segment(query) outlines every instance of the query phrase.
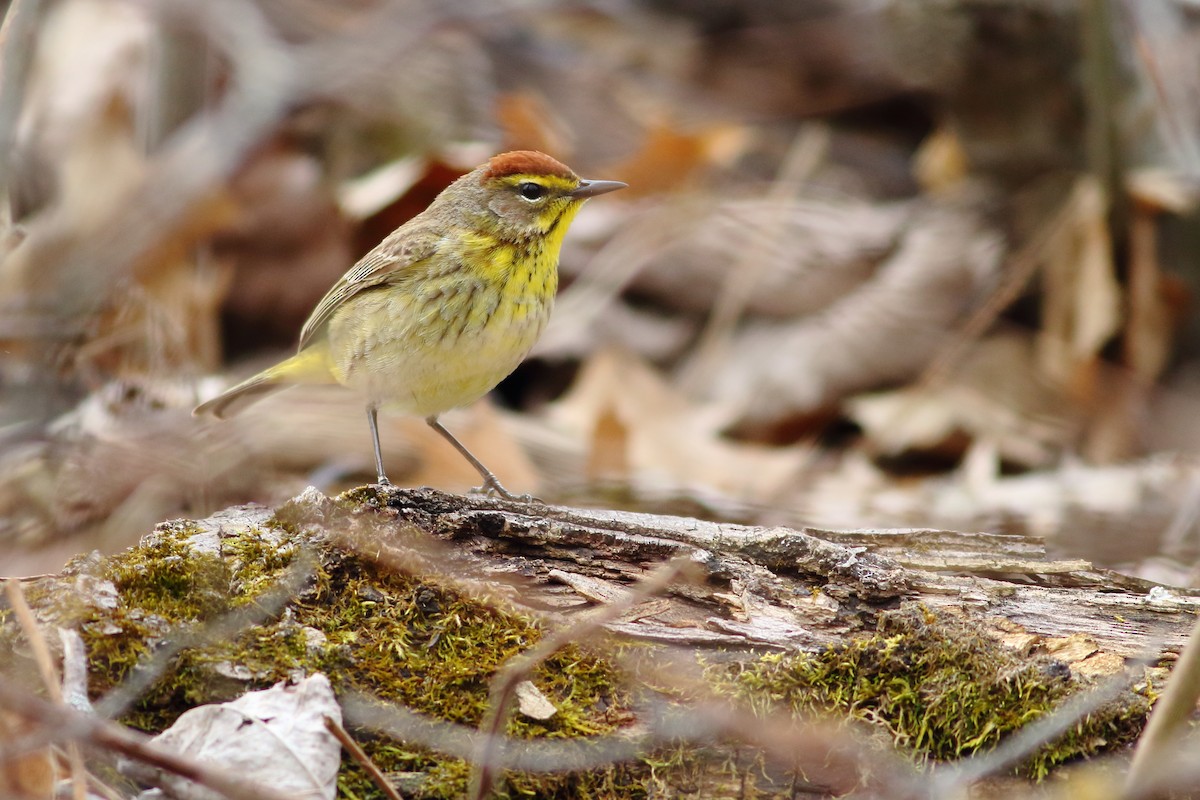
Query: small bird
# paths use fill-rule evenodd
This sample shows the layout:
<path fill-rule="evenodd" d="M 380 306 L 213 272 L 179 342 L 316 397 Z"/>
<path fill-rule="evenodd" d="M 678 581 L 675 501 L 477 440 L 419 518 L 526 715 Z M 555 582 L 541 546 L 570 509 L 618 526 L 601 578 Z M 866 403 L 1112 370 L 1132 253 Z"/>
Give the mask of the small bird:
<path fill-rule="evenodd" d="M 566 230 L 586 199 L 626 187 L 619 181 L 585 180 L 554 158 L 534 150 L 502 153 L 452 183 L 422 212 L 395 230 L 340 278 L 318 304 L 301 330 L 298 354 L 267 369 L 197 407 L 192 414 L 227 417 L 265 393 L 293 384 L 340 383 L 364 396 L 379 484 L 389 484 L 383 465 L 377 418 L 381 406 L 420 416 L 465 457 L 484 479 L 480 490 L 514 500 L 529 500 L 506 491 L 494 474 L 437 420 L 441 412 L 473 402 L 491 390 L 523 360 L 546 327 L 557 289 L 559 255 Z"/>

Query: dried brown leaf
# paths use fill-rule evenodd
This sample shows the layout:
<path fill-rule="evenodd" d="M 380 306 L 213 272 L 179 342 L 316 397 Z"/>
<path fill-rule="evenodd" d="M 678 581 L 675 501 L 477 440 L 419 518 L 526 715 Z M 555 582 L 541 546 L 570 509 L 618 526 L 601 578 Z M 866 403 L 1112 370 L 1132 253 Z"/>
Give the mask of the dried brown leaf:
<path fill-rule="evenodd" d="M 698 203 L 687 211 L 689 222 L 678 230 L 667 245 L 661 246 L 631 284 L 631 289 L 672 309 L 706 311 L 712 308 L 727 281 L 729 270 L 735 268 L 748 250 L 759 250 L 765 263 L 747 299 L 747 314 L 781 317 L 812 313 L 833 303 L 870 279 L 884 258 L 895 248 L 912 213 L 911 207 L 808 195 L 791 199 L 743 199 L 704 205 Z"/>
<path fill-rule="evenodd" d="M 619 432 L 623 443 L 622 454 L 632 484 L 652 488 L 666 486 L 713 490 L 738 499 L 766 501 L 784 489 L 795 476 L 805 458 L 801 452 L 732 443 L 720 435 L 724 420 L 716 409 L 695 405 L 672 387 L 649 366 L 627 353 L 611 349 L 598 352 L 584 365 L 571 391 L 550 409 L 550 421 L 557 429 L 569 432 L 576 441 L 595 444 L 597 428 Z M 601 446 L 612 446 L 608 440 L 601 440 Z"/>
<path fill-rule="evenodd" d="M 1044 374 L 1061 385 L 1070 386 L 1080 399 L 1089 399 L 1095 388 L 1095 374 L 1101 350 L 1121 325 L 1122 291 L 1116 279 L 1111 240 L 1107 221 L 1108 201 L 1098 180 L 1088 175 L 1077 179 L 1070 198 L 1071 216 L 1050 245 L 1043 273 L 1043 324 L 1039 347 L 1039 366 Z"/>
<path fill-rule="evenodd" d="M 1037 373 L 1033 337 L 1026 335 L 1010 334 L 991 337 L 978 343 L 959 366 L 955 373 L 932 385 L 905 388 L 894 391 L 851 398 L 846 404 L 847 415 L 863 429 L 867 448 L 876 454 L 896 455 L 912 450 L 934 450 L 948 445 L 959 451 L 968 443 L 981 438 L 993 443 L 1003 459 L 1027 466 L 1045 466 L 1053 462 L 1074 437 L 1076 425 L 1072 425 L 1072 407 L 1064 396 Z M 963 442 L 954 446 L 956 437 Z"/>
<path fill-rule="evenodd" d="M 0 766 L 0 793 L 7 797 L 26 798 L 33 800 L 50 800 L 55 797 L 55 786 L 59 775 L 51 748 L 46 746 L 15 757 L 4 759 Z M 4 710 L 0 715 L 0 739 L 7 743 L 20 742 L 23 736 L 35 732 L 39 726 Z"/>
<path fill-rule="evenodd" d="M 1001 238 L 972 206 L 958 201 L 926 205 L 911 217 L 907 232 L 870 278 L 817 313 L 790 322 L 759 320 L 748 323 L 730 342 L 727 360 L 707 391 L 743 425 L 764 425 L 816 411 L 850 393 L 911 379 L 924 368 L 997 276 L 1002 252 Z"/>
<path fill-rule="evenodd" d="M 953 188 L 968 176 L 970 166 L 966 152 L 955 130 L 950 126 L 944 124 L 938 128 L 923 141 L 914 159 L 913 166 L 914 175 L 924 191 L 933 192 Z"/>

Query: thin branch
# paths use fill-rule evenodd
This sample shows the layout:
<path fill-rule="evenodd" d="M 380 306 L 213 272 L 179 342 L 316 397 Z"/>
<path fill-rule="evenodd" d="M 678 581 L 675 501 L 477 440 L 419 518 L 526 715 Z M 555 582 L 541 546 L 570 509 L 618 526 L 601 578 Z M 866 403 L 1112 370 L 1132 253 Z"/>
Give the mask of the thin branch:
<path fill-rule="evenodd" d="M 1137 744 L 1126 782 L 1126 792 L 1132 795 L 1137 794 L 1157 775 L 1168 761 L 1171 751 L 1170 744 L 1181 735 L 1200 698 L 1200 621 L 1197 621 L 1190 638 L 1173 669 L 1165 692 L 1155 705 L 1145 729 Z"/>
<path fill-rule="evenodd" d="M 60 678 L 45 638 L 27 602 L 20 583 L 13 580 L 5 580 L 5 594 L 31 649 L 43 684 L 52 702 L 59 705 L 65 705 Z M 71 742 L 66 745 L 66 754 L 71 776 L 72 791 L 74 800 L 85 800 L 87 793 L 87 772 L 82 756 L 76 743 Z"/>
<path fill-rule="evenodd" d="M 27 602 L 19 582 L 11 579 L 4 581 L 5 594 L 12 610 L 28 642 L 41 679 L 51 700 L 61 705 L 63 701 L 60 679 L 47 643 Z"/>
<path fill-rule="evenodd" d="M 372 780 L 390 800 L 404 800 L 403 796 L 391 783 L 380 769 L 337 721 L 326 715 L 325 720 L 325 727 L 351 756 L 368 774 Z"/>
<path fill-rule="evenodd" d="M 492 681 L 490 709 L 480 726 L 482 734 L 475 757 L 470 796 L 480 800 L 490 795 L 497 779 L 496 757 L 514 699 L 517 685 L 529 678 L 535 668 L 559 650 L 574 642 L 584 641 L 602 630 L 605 625 L 616 621 L 635 606 L 663 592 L 670 584 L 698 574 L 697 563 L 686 559 L 678 558 L 658 568 L 628 594 L 624 600 L 604 606 L 588 614 L 577 623 L 565 627 L 547 636 L 531 649 L 513 658 L 498 671 Z"/>
<path fill-rule="evenodd" d="M 288 800 L 286 796 L 266 786 L 245 780 L 163 749 L 149 742 L 149 738 L 114 723 L 49 702 L 9 683 L 0 682 L 0 706 L 41 726 L 50 733 L 52 740 L 63 743 L 76 742 L 102 752 L 116 753 L 194 782 L 234 800 Z"/>
<path fill-rule="evenodd" d="M 242 631 L 278 615 L 292 601 L 315 572 L 316 558 L 309 550 L 301 549 L 294 561 L 275 586 L 259 595 L 252 604 L 237 609 L 212 620 L 173 632 L 168 643 L 154 651 L 129 672 L 128 678 L 111 690 L 94 704 L 96 713 L 103 717 L 114 718 L 124 713 L 141 695 L 158 681 L 181 651 L 232 638 Z"/>
<path fill-rule="evenodd" d="M 0 198 L 6 214 L 11 213 L 11 199 L 9 195 L 9 185 L 12 168 L 11 160 L 18 118 L 24 101 L 26 78 L 29 66 L 32 60 L 34 35 L 41 12 L 41 0 L 13 0 L 7 10 L 0 32 L 0 47 L 3 51 L 0 57 L 0 143 Z"/>

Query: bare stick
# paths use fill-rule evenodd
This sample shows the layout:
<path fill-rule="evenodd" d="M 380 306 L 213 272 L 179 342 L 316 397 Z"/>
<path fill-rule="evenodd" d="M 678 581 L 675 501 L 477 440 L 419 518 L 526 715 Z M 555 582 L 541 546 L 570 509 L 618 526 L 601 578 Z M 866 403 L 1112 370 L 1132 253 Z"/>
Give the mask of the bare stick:
<path fill-rule="evenodd" d="M 53 703 L 63 706 L 64 702 L 60 679 L 47 643 L 26 600 L 20 583 L 12 580 L 5 580 L 5 594 L 17 620 L 30 645 L 43 684 Z M 76 743 L 70 742 L 66 747 L 74 800 L 85 800 L 87 793 L 87 773 L 82 756 Z"/>
<path fill-rule="evenodd" d="M 170 642 L 143 659 L 124 681 L 112 689 L 95 703 L 96 714 L 111 718 L 119 716 L 163 675 L 180 652 L 184 650 L 231 638 L 242 631 L 276 616 L 292 601 L 315 571 L 316 558 L 309 550 L 301 549 L 293 563 L 281 577 L 278 583 L 255 598 L 252 604 L 235 609 L 213 620 L 200 623 L 173 632 Z"/>
<path fill-rule="evenodd" d="M 971 784 L 989 775 L 993 775 L 1018 764 L 1044 745 L 1055 740 L 1073 727 L 1086 716 L 1095 712 L 1127 691 L 1136 678 L 1136 673 L 1145 664 L 1138 664 L 1109 678 L 1091 691 L 1081 692 L 1070 697 L 1051 713 L 1022 727 L 1004 740 L 995 749 L 935 770 L 933 783 L 935 797 L 954 797 L 963 795 Z"/>
<path fill-rule="evenodd" d="M 650 753 L 658 746 L 710 742 L 724 735 L 760 749 L 777 763 L 801 768 L 809 778 L 829 787 L 838 797 L 861 787 L 876 787 L 876 795 L 898 799 L 921 796 L 928 779 L 915 773 L 900 756 L 868 746 L 851 728 L 819 719 L 762 718 L 730 704 L 728 698 L 712 697 L 711 689 L 695 681 L 686 681 L 681 688 L 709 697 L 683 708 L 662 702 L 645 703 L 637 712 L 637 723 L 616 733 L 580 739 L 516 740 L 503 736 L 494 737 L 496 756 L 492 765 L 495 771 L 506 770 L 539 773 L 600 769 Z M 481 732 L 469 726 L 430 718 L 409 709 L 354 692 L 341 697 L 345 718 L 397 739 L 464 760 L 472 759 L 480 748 Z M 655 674 L 676 687 L 680 686 L 678 672 L 657 664 Z"/>
<path fill-rule="evenodd" d="M 366 771 L 373 781 L 390 800 L 405 800 L 400 792 L 389 782 L 384 774 L 341 725 L 327 715 L 324 719 L 326 728 L 359 765 Z"/>
<path fill-rule="evenodd" d="M 0 706 L 42 726 L 51 732 L 53 740 L 61 742 L 77 742 L 104 752 L 112 752 L 149 765 L 194 782 L 234 800 L 288 800 L 286 796 L 266 786 L 231 776 L 223 771 L 213 769 L 196 761 L 165 750 L 150 743 L 147 737 L 117 724 L 52 703 L 8 683 L 0 682 Z"/>
<path fill-rule="evenodd" d="M 604 606 L 589 614 L 578 623 L 562 628 L 543 639 L 534 647 L 508 661 L 493 678 L 489 712 L 479 727 L 482 733 L 475 759 L 470 797 L 482 800 L 492 792 L 498 772 L 495 761 L 518 684 L 528 679 L 534 668 L 568 644 L 586 639 L 607 624 L 615 621 L 633 607 L 665 590 L 672 582 L 697 573 L 697 563 L 684 558 L 678 558 L 657 569 L 634 589 L 623 601 Z"/>
<path fill-rule="evenodd" d="M 35 618 L 25 599 L 24 594 L 19 582 L 12 580 L 4 580 L 6 597 L 22 630 L 28 641 L 43 684 L 52 701 L 61 704 L 63 700 L 59 678 L 48 645 L 39 628 Z"/>
<path fill-rule="evenodd" d="M 0 161 L 0 199 L 8 200 L 12 153 L 17 122 L 24 99 L 26 74 L 32 60 L 33 46 L 37 23 L 41 15 L 40 0 L 15 0 L 9 6 L 0 31 L 0 60 Z M 11 204 L 4 201 L 5 215 L 11 213 Z M 4 219 L 4 223 L 11 223 L 12 219 Z"/>
<path fill-rule="evenodd" d="M 1126 792 L 1131 795 L 1137 795 L 1175 752 L 1170 746 L 1171 740 L 1179 735 L 1190 717 L 1200 696 L 1200 621 L 1198 621 L 1172 672 L 1165 692 L 1154 708 L 1147 725 L 1137 745 L 1126 781 Z"/>

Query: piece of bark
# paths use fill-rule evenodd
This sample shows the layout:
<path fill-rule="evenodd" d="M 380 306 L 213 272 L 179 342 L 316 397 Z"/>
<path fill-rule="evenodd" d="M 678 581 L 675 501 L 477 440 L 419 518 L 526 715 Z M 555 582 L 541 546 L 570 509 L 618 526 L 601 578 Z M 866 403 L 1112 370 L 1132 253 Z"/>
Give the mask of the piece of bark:
<path fill-rule="evenodd" d="M 635 582 L 655 564 L 682 556 L 704 567 L 705 582 L 674 587 L 656 613 L 629 617 L 609 628 L 621 634 L 688 645 L 765 646 L 809 650 L 844 641 L 852 633 L 873 628 L 879 613 L 909 599 L 975 619 L 1003 639 L 1020 632 L 1036 637 L 1027 646 L 1074 635 L 1088 638 L 1097 652 L 1122 657 L 1154 656 L 1181 647 L 1200 608 L 1198 592 L 1165 587 L 1092 567 L 1087 562 L 1050 560 L 1038 541 L 1030 537 L 928 530 L 876 530 L 842 531 L 754 527 L 638 513 L 573 509 L 448 495 L 430 490 L 372 489 L 370 503 L 382 511 L 378 532 L 413 527 L 453 544 L 441 568 L 467 575 L 506 573 L 522 575 L 525 585 L 515 594 L 517 601 L 535 609 L 555 608 L 567 619 L 586 606 L 562 610 L 561 583 L 571 585 L 589 603 L 622 601 L 621 588 Z M 557 603 L 541 603 L 541 595 L 559 594 Z"/>

